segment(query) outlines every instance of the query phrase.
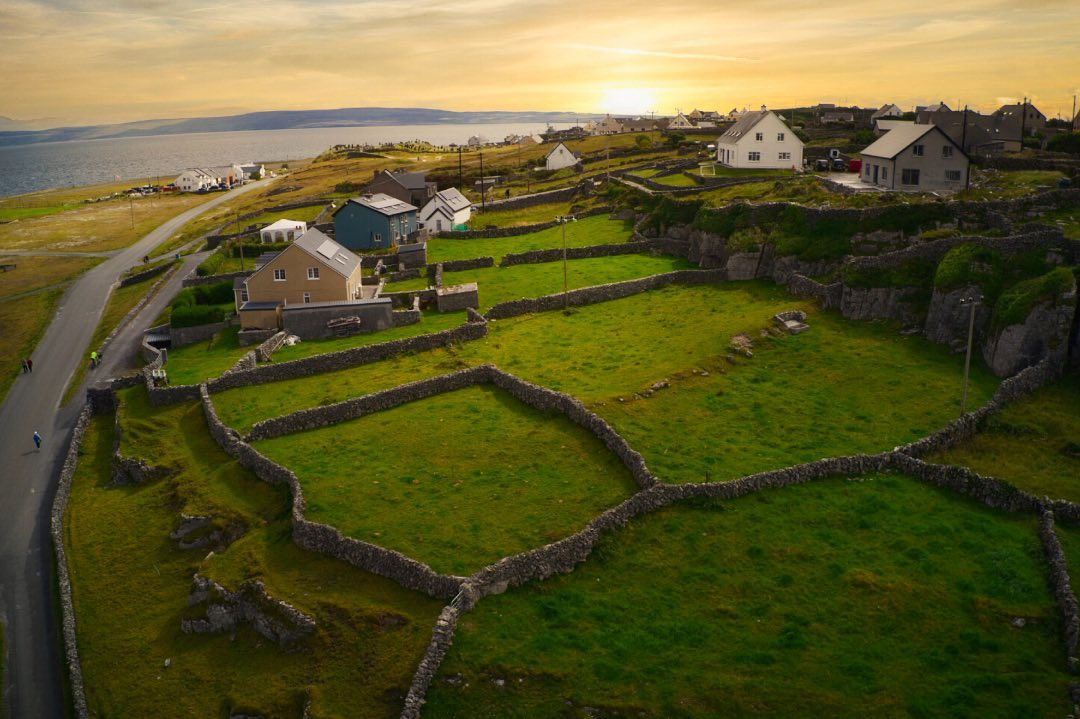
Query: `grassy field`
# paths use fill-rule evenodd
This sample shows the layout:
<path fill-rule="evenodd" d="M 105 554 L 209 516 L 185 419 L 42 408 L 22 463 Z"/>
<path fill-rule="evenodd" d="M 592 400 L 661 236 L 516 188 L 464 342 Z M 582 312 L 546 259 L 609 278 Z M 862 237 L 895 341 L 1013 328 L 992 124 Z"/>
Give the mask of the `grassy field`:
<path fill-rule="evenodd" d="M 632 221 L 612 220 L 606 215 L 598 215 L 536 232 L 512 237 L 460 239 L 436 238 L 427 241 L 428 263 L 489 256 L 498 264 L 504 254 L 551 248 L 562 248 L 563 228 L 565 227 L 566 247 L 579 247 L 626 242 L 630 239 L 633 228 Z"/>
<path fill-rule="evenodd" d="M 289 536 L 285 493 L 256 479 L 220 451 L 207 434 L 198 404 L 184 404 L 161 410 L 150 409 L 138 390 L 124 394 L 122 450 L 176 468 L 174 476 L 140 487 L 112 487 L 108 485 L 113 418 L 96 418 L 85 440 L 65 524 L 81 656 L 91 714 L 99 716 L 156 716 L 164 710 L 175 716 L 226 716 L 239 712 L 269 716 L 297 716 L 310 699 L 314 716 L 396 717 L 413 670 L 426 645 L 440 603 L 397 587 L 393 583 L 296 548 Z M 196 570 L 234 590 L 243 579 L 260 578 L 272 596 L 284 599 L 315 619 L 318 629 L 296 652 L 284 652 L 245 625 L 231 636 L 185 635 L 180 632 L 192 576 Z M 168 537 L 183 512 L 213 513 L 218 521 L 237 521 L 247 532 L 227 549 L 180 551 Z M 163 426 L 177 427 L 185 441 L 159 430 Z"/>
<path fill-rule="evenodd" d="M 64 292 L 64 288 L 55 288 L 30 296 L 8 301 L 0 302 L 0 337 L 4 338 L 0 345 L 0 398 L 4 397 L 11 386 L 18 378 L 21 372 L 21 361 L 30 356 L 38 365 L 48 359 L 33 354 L 34 347 L 43 335 Z"/>
<path fill-rule="evenodd" d="M 676 174 L 659 177 L 654 177 L 653 180 L 658 183 L 675 187 L 699 187 L 700 183 L 680 172 Z"/>
<path fill-rule="evenodd" d="M 1011 199 L 1028 195 L 1035 192 L 1056 189 L 1064 174 L 1058 171 L 1033 170 L 1025 171 L 1008 171 L 972 168 L 972 187 L 955 194 L 957 200 L 992 200 Z"/>
<path fill-rule="evenodd" d="M 681 482 L 725 479 L 823 457 L 885 450 L 928 434 L 954 418 L 959 404 L 960 359 L 917 337 L 901 337 L 890 324 L 849 322 L 832 313 L 816 312 L 809 302 L 793 300 L 780 289 L 763 283 L 670 288 L 603 304 L 494 322 L 487 338 L 449 350 L 441 349 L 367 366 L 265 386 L 228 390 L 213 398 L 223 421 L 243 432 L 260 419 L 340 400 L 487 361 L 526 379 L 571 394 L 613 423 L 663 480 Z M 794 307 L 809 312 L 811 330 L 796 336 L 760 336 L 775 313 Z M 969 387 L 971 407 L 986 402 L 998 381 L 977 365 Z M 744 333 L 754 341 L 754 357 L 727 359 L 731 337 Z M 643 393 L 661 380 L 670 384 L 646 398 Z"/>
<path fill-rule="evenodd" d="M 184 195 L 140 199 L 130 202 L 127 198 L 110 200 L 98 203 L 77 205 L 62 212 L 27 219 L 0 225 L 0 249 L 93 252 L 107 251 L 127 247 L 170 218 L 207 200 L 206 196 Z"/>
<path fill-rule="evenodd" d="M 952 449 L 928 457 L 927 461 L 966 466 L 981 474 L 1003 479 L 1034 495 L 1080 502 L 1080 377 L 1067 376 L 1054 384 L 1016 402 L 990 418 L 977 436 Z"/>
<path fill-rule="evenodd" d="M 422 312 L 420 322 L 410 325 L 388 329 L 373 333 L 355 335 L 351 337 L 301 342 L 292 346 L 284 346 L 274 353 L 274 361 L 282 362 L 296 359 L 404 338 L 441 331 L 462 325 L 467 321 L 466 312 L 456 312 L 440 313 L 434 310 L 426 310 Z"/>
<path fill-rule="evenodd" d="M 633 521 L 626 528 L 604 537 L 592 556 L 572 573 L 485 599 L 459 621 L 454 643 L 429 693 L 424 717 L 642 716 L 655 717 L 749 716 L 1059 716 L 1069 711 L 1058 615 L 1048 589 L 1033 517 L 1006 516 L 904 477 L 881 475 L 852 480 L 836 479 L 761 493 L 730 502 L 680 505 Z M 1014 616 L 1027 619 L 1022 630 L 1010 625 Z"/>
<path fill-rule="evenodd" d="M 625 467 L 599 440 L 561 415 L 537 411 L 494 387 L 478 385 L 337 425 L 257 443 L 258 450 L 293 470 L 303 484 L 308 518 L 337 527 L 346 535 L 396 549 L 444 574 L 468 575 L 497 560 L 559 539 L 580 530 L 593 516 L 627 498 L 637 488 Z M 342 475 L 340 466 L 356 467 L 358 471 Z"/>
<path fill-rule="evenodd" d="M 553 262 L 541 264 L 495 267 L 443 273 L 443 285 L 447 286 L 470 282 L 478 282 L 481 311 L 503 302 L 560 293 L 563 289 L 563 262 Z M 693 267 L 687 261 L 680 258 L 634 254 L 607 257 L 571 260 L 567 262 L 567 286 L 572 289 L 628 280 Z M 426 278 L 387 284 L 386 291 L 403 291 L 427 288 Z"/>
<path fill-rule="evenodd" d="M 492 210 L 480 213 L 476 207 L 468 225 L 472 229 L 483 229 L 490 226 L 502 228 L 530 225 L 550 221 L 556 217 L 570 214 L 571 202 L 556 202 L 509 210 Z"/>
<path fill-rule="evenodd" d="M 17 268 L 0 273 L 0 300 L 20 294 L 69 282 L 101 262 L 104 258 L 90 257 L 4 256 L 0 251 L 0 264 L 16 264 Z"/>

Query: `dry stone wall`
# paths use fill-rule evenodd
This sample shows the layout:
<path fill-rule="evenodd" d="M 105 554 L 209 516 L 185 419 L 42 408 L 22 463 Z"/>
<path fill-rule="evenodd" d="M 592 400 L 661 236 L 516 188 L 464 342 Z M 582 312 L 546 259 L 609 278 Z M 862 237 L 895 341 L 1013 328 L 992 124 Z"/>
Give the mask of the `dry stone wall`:
<path fill-rule="evenodd" d="M 238 387 L 261 384 L 350 368 L 404 354 L 424 351 L 457 343 L 480 339 L 488 333 L 486 323 L 467 323 L 461 326 L 438 332 L 349 349 L 286 362 L 263 365 L 210 380 L 207 384 L 210 392 L 215 393 Z"/>
<path fill-rule="evenodd" d="M 1040 509 L 1039 518 L 1039 534 L 1049 566 L 1049 579 L 1058 607 L 1063 619 L 1067 666 L 1072 671 L 1076 671 L 1078 662 L 1077 646 L 1080 639 L 1080 611 L 1075 594 L 1071 587 L 1066 558 L 1054 528 L 1054 511 L 1045 506 Z"/>
<path fill-rule="evenodd" d="M 460 612 L 456 607 L 449 605 L 443 609 L 434 626 L 431 639 L 414 675 L 401 715 L 401 719 L 419 719 L 422 706 L 425 702 L 426 693 L 445 655 L 451 646 Z"/>
<path fill-rule="evenodd" d="M 193 286 L 214 285 L 227 281 L 232 281 L 239 278 L 246 278 L 254 274 L 254 270 L 248 271 L 241 271 L 230 273 L 198 277 L 191 277 L 185 278 L 182 282 L 182 286 L 185 288 Z"/>
<path fill-rule="evenodd" d="M 189 608 L 202 605 L 206 608 L 204 617 L 185 616 L 181 620 L 181 631 L 186 634 L 195 633 L 219 634 L 233 631 L 242 623 L 250 624 L 260 635 L 284 648 L 291 647 L 317 629 L 315 621 L 288 603 L 271 597 L 260 580 L 250 580 L 244 583 L 234 592 L 230 592 L 222 586 L 197 574 L 193 577 L 193 586 L 187 602 Z"/>
<path fill-rule="evenodd" d="M 642 241 L 580 247 L 566 248 L 565 255 L 567 259 L 580 259 L 649 252 L 653 247 L 652 242 Z M 508 266 L 556 262 L 563 260 L 564 252 L 562 248 L 552 248 L 518 253 L 509 253 L 503 256 L 499 266 Z"/>
<path fill-rule="evenodd" d="M 677 270 L 672 272 L 649 276 L 644 278 L 595 286 L 537 298 L 528 298 L 500 303 L 490 308 L 486 314 L 487 319 L 504 319 L 524 314 L 536 313 L 573 306 L 581 306 L 603 302 L 630 296 L 676 283 L 693 284 L 719 282 L 725 279 L 723 272 L 715 270 Z"/>
<path fill-rule="evenodd" d="M 93 411 L 89 402 L 81 412 L 73 430 L 70 444 L 61 469 L 56 492 L 51 509 L 50 528 L 56 560 L 57 579 L 62 618 L 61 623 L 67 672 L 74 712 L 79 719 L 85 719 L 89 716 L 76 633 L 76 619 L 72 601 L 71 582 L 64 543 L 63 521 L 84 434 L 93 415 Z"/>
<path fill-rule="evenodd" d="M 139 273 L 134 274 L 121 280 L 117 287 L 126 287 L 137 283 L 163 273 L 169 270 L 173 267 L 173 263 L 165 263 Z"/>

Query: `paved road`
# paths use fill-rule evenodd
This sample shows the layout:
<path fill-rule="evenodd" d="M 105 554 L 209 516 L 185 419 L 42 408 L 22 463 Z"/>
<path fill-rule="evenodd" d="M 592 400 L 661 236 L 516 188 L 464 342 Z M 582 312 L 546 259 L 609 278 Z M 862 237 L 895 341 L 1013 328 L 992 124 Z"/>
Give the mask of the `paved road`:
<path fill-rule="evenodd" d="M 66 292 L 52 322 L 33 354 L 34 372 L 18 377 L 0 408 L 0 620 L 5 625 L 6 647 L 3 706 L 9 717 L 43 719 L 65 716 L 59 632 L 52 595 L 53 559 L 49 530 L 50 508 L 59 472 L 78 410 L 77 401 L 61 412 L 62 391 L 80 362 L 86 361 L 86 348 L 99 321 L 109 293 L 119 274 L 136 263 L 197 215 L 265 184 L 252 183 L 221 195 L 166 222 L 144 238 L 87 272 Z M 35 450 L 31 437 L 36 429 L 45 438 L 40 451 Z M 18 372 L 17 367 L 0 370 Z"/>

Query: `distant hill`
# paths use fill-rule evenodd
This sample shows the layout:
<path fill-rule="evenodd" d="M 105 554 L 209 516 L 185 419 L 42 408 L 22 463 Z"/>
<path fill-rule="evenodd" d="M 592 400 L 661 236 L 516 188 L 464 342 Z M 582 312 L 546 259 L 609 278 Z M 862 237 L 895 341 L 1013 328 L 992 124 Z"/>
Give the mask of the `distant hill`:
<path fill-rule="evenodd" d="M 14 131 L 0 124 L 0 146 L 62 141 L 190 133 L 335 127 L 443 124 L 518 123 L 565 123 L 589 119 L 593 116 L 564 112 L 459 112 L 422 108 L 384 108 L 370 107 L 296 111 L 270 111 L 218 117 L 149 120 L 122 124 L 57 128 L 29 131 Z"/>

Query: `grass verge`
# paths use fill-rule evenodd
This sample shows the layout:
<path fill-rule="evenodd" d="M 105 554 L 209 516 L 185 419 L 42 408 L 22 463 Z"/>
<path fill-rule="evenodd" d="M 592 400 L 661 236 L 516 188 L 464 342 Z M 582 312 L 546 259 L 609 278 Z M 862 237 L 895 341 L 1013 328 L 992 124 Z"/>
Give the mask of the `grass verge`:
<path fill-rule="evenodd" d="M 65 291 L 63 287 L 56 287 L 34 295 L 0 303 L 0 335 L 4 340 L 0 345 L 0 392 L 0 398 L 4 397 L 21 373 L 21 361 L 29 356 L 39 365 L 45 358 L 33 356 L 33 350 L 47 328 L 57 305 Z"/>

